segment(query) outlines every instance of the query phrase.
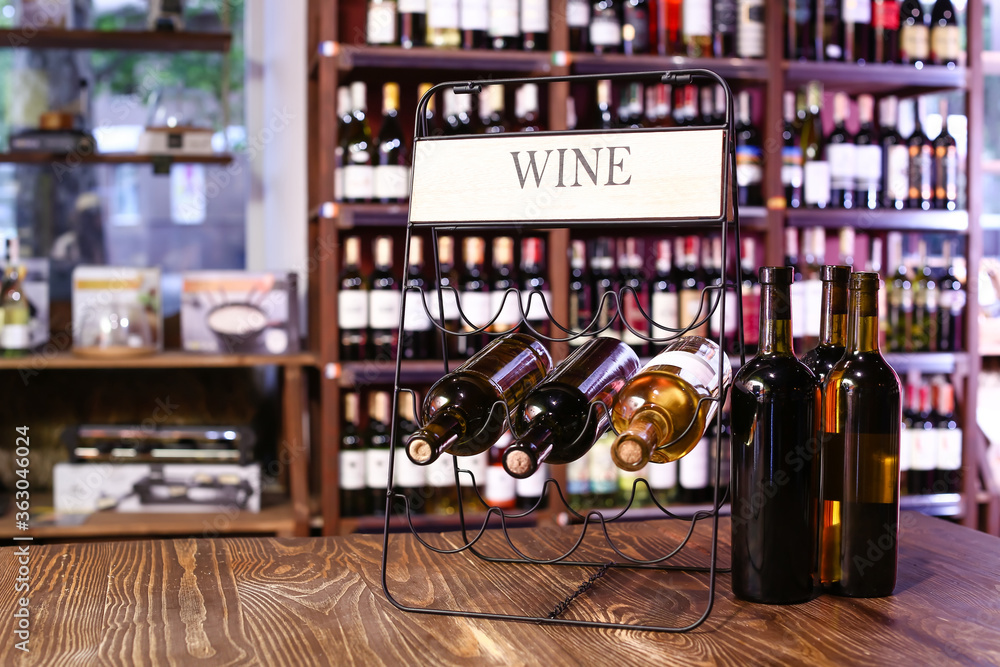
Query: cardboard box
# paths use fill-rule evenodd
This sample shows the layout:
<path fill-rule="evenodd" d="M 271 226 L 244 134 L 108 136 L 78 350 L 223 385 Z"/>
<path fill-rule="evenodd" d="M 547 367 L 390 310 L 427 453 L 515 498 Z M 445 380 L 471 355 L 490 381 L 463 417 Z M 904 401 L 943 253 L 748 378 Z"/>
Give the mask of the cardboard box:
<path fill-rule="evenodd" d="M 56 463 L 53 473 L 54 502 L 57 513 L 92 513 L 96 511 L 195 513 L 239 510 L 237 511 L 260 512 L 261 474 L 259 463 L 244 466 L 229 464 L 144 464 L 92 463 L 80 464 Z"/>
<path fill-rule="evenodd" d="M 185 350 L 214 353 L 270 354 L 294 353 L 300 350 L 297 274 L 233 271 L 198 271 L 183 274 L 183 281 L 180 316 L 182 345 Z"/>
<path fill-rule="evenodd" d="M 107 348 L 117 349 L 134 348 L 148 348 L 152 351 L 163 350 L 163 323 L 161 293 L 161 274 L 159 268 L 140 268 L 93 266 L 78 266 L 73 270 L 72 286 L 73 347 L 86 349 Z"/>

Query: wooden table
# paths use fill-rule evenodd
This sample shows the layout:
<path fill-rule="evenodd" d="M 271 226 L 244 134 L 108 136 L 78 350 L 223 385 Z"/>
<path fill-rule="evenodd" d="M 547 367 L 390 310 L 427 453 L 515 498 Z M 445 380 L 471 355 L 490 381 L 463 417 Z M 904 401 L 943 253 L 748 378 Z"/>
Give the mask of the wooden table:
<path fill-rule="evenodd" d="M 4 625 L 0 664 L 300 665 L 305 664 L 507 665 L 752 664 L 891 664 L 895 665 L 1000 664 L 1000 539 L 921 515 L 903 513 L 899 580 L 892 598 L 856 600 L 823 596 L 802 605 L 776 607 L 734 601 L 729 591 L 729 575 L 721 575 L 713 613 L 700 628 L 683 635 L 537 625 L 407 613 L 390 606 L 380 585 L 381 537 L 200 539 L 31 546 L 30 655 L 15 650 L 11 632 L 17 564 L 14 547 L 0 550 L 0 624 Z M 401 598 L 413 603 L 476 604 L 482 609 L 544 614 L 594 570 L 586 568 L 483 564 L 460 556 L 437 556 L 416 545 L 411 536 L 393 537 L 390 587 Z M 572 604 L 565 617 L 669 621 L 694 617 L 706 600 L 705 575 L 612 570 Z M 683 532 L 679 524 L 663 521 L 613 526 L 612 534 L 622 545 L 665 546 Z M 514 531 L 515 542 L 538 555 L 567 542 L 574 528 L 536 528 Z M 695 532 L 688 563 L 706 559 L 710 524 L 704 521 Z M 728 563 L 728 519 L 721 520 L 722 559 Z M 441 545 L 457 543 L 454 533 L 431 536 Z M 495 539 L 484 548 L 500 549 Z"/>

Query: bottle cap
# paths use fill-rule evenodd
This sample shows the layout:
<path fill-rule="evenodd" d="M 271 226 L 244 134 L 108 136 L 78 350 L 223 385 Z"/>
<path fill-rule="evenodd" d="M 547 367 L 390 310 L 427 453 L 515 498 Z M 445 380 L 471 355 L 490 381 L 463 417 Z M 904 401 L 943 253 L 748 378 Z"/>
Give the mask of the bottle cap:
<path fill-rule="evenodd" d="M 851 275 L 849 288 L 853 290 L 878 290 L 880 281 L 879 274 L 874 272 L 853 272 Z"/>
<path fill-rule="evenodd" d="M 842 265 L 825 265 L 820 268 L 820 279 L 825 282 L 843 283 L 844 284 L 848 283 L 851 275 L 851 267 Z"/>
<path fill-rule="evenodd" d="M 765 266 L 760 268 L 758 275 L 760 284 L 775 284 L 790 285 L 793 281 L 793 271 L 792 267 L 781 267 Z"/>

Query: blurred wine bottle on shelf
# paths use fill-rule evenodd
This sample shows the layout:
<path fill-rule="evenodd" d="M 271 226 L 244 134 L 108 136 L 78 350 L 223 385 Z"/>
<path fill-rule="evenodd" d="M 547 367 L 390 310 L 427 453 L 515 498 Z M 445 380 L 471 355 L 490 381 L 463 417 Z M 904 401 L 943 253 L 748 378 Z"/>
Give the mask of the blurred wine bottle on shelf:
<path fill-rule="evenodd" d="M 393 274 L 393 240 L 391 236 L 380 236 L 375 240 L 374 255 L 374 268 L 370 280 L 369 301 L 368 310 L 371 346 L 374 357 L 381 360 L 390 360 L 395 358 L 400 314 L 400 289 Z"/>
<path fill-rule="evenodd" d="M 761 206 L 763 202 L 762 190 L 763 154 L 761 139 L 752 122 L 750 93 L 744 90 L 737 95 L 736 156 L 736 176 L 738 184 L 739 206 Z"/>
<path fill-rule="evenodd" d="M 393 498 L 393 514 L 402 514 L 408 507 L 411 514 L 421 514 L 425 512 L 429 493 L 426 476 L 427 467 L 414 464 L 407 456 L 404 444 L 406 440 L 417 429 L 414 393 L 406 391 L 400 391 L 397 396 L 398 409 L 394 443 L 393 468 L 394 493 L 405 496 L 407 505 L 398 498 Z"/>
<path fill-rule="evenodd" d="M 368 415 L 368 424 L 363 433 L 365 449 L 365 475 L 372 511 L 376 515 L 384 515 L 386 508 L 386 498 L 390 453 L 390 433 L 392 418 L 390 393 L 386 391 L 376 391 L 369 394 Z"/>
<path fill-rule="evenodd" d="M 464 237 L 463 242 L 463 270 L 460 276 L 459 286 L 461 298 L 461 313 L 462 317 L 461 328 L 463 335 L 457 337 L 457 349 L 459 358 L 468 358 L 486 346 L 489 341 L 489 335 L 484 331 L 477 333 L 472 332 L 485 326 L 493 317 L 489 288 L 489 280 L 485 268 L 485 240 L 480 237 Z"/>
<path fill-rule="evenodd" d="M 423 237 L 413 235 L 410 240 L 409 258 L 405 283 L 407 290 L 405 295 L 404 336 L 401 345 L 403 357 L 410 360 L 428 359 L 433 358 L 434 342 L 437 331 L 434 327 L 428 313 L 433 312 L 434 301 L 429 292 L 429 284 L 425 277 L 425 259 L 423 249 Z"/>
<path fill-rule="evenodd" d="M 371 513 L 371 504 L 366 484 L 367 480 L 365 469 L 366 454 L 364 441 L 361 437 L 360 428 L 359 396 L 357 392 L 346 392 L 343 397 L 343 416 L 341 424 L 339 453 L 338 460 L 339 469 L 340 511 L 342 516 L 349 517 L 365 516 Z"/>
<path fill-rule="evenodd" d="M 367 352 L 368 302 L 368 283 L 360 271 L 361 251 L 361 243 L 359 237 L 348 237 L 344 243 L 344 267 L 340 275 L 337 306 L 338 310 L 338 324 L 340 335 L 340 359 L 346 361 L 356 361 L 364 358 Z"/>
<path fill-rule="evenodd" d="M 343 186 L 344 200 L 351 203 L 368 202 L 374 197 L 374 164 L 371 152 L 373 141 L 367 115 L 367 87 L 363 81 L 354 81 L 350 87 L 350 93 L 353 119 L 342 138 L 343 162 Z"/>
<path fill-rule="evenodd" d="M 848 305 L 848 286 L 851 270 L 851 266 L 835 265 L 823 265 L 820 270 L 820 278 L 822 282 L 821 321 L 819 344 L 802 357 L 802 361 L 814 374 L 821 384 L 832 369 L 842 357 L 846 348 Z"/>
<path fill-rule="evenodd" d="M 409 168 L 404 135 L 398 119 L 399 101 L 399 86 L 395 83 L 386 83 L 383 87 L 383 113 L 382 122 L 375 146 L 373 200 L 382 203 L 398 203 L 407 200 L 409 187 Z"/>

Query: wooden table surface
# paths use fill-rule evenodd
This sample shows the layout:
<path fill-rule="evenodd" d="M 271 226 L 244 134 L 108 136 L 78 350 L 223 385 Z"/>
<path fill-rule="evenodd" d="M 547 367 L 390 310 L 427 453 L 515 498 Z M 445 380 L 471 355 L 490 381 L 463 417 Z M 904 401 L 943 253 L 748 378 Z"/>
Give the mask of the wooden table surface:
<path fill-rule="evenodd" d="M 15 650 L 12 636 L 17 558 L 14 548 L 0 549 L 0 624 L 4 625 L 0 664 L 117 665 L 376 665 L 474 665 L 847 664 L 935 665 L 956 664 L 1000 664 L 1000 539 L 934 519 L 906 512 L 901 521 L 899 576 L 894 597 L 860 600 L 822 596 L 799 606 L 763 606 L 733 600 L 727 575 L 719 575 L 714 611 L 702 627 L 682 635 L 504 622 L 401 612 L 384 599 L 380 579 L 381 537 L 188 539 L 30 546 L 30 654 Z M 474 605 L 483 610 L 543 615 L 593 572 L 593 568 L 487 564 L 464 555 L 438 556 L 415 544 L 411 536 L 392 537 L 389 586 L 399 599 L 413 604 Z M 675 623 L 695 618 L 707 599 L 707 575 L 613 569 L 571 605 L 564 617 Z M 610 532 L 624 550 L 639 554 L 669 547 L 685 530 L 677 521 L 613 525 Z M 578 528 L 533 528 L 513 532 L 514 542 L 537 557 L 568 544 Z M 702 521 L 680 559 L 687 564 L 706 563 L 711 524 Z M 721 560 L 728 562 L 728 519 L 721 519 Z M 455 533 L 428 536 L 441 546 L 458 543 Z M 483 542 L 484 551 L 500 554 L 502 544 L 492 538 Z M 607 549 L 588 537 L 584 550 Z"/>

